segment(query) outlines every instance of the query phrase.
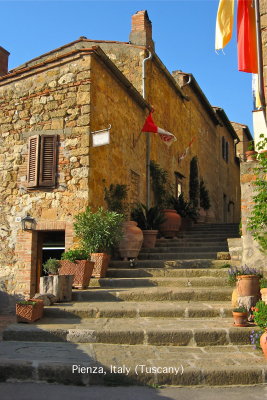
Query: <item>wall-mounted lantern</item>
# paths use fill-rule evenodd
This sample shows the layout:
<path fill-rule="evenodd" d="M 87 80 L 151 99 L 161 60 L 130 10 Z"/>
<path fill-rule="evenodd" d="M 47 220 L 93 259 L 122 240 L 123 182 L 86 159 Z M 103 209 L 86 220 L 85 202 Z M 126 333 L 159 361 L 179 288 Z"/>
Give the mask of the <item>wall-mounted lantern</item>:
<path fill-rule="evenodd" d="M 26 231 L 30 231 L 34 229 L 35 225 L 35 221 L 34 218 L 30 217 L 28 214 L 23 218 L 21 219 L 22 229 L 22 230 Z"/>

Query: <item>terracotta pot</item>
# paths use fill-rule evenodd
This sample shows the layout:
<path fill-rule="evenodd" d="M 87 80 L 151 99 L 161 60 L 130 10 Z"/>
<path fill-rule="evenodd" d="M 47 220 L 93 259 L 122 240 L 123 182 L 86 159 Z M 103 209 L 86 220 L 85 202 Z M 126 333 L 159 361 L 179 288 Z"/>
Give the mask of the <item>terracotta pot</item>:
<path fill-rule="evenodd" d="M 238 275 L 237 278 L 236 286 L 237 288 L 238 296 L 242 297 L 245 296 L 254 296 L 260 298 L 260 294 L 259 277 L 255 275 Z"/>
<path fill-rule="evenodd" d="M 248 162 L 252 161 L 256 161 L 257 156 L 257 152 L 252 150 L 253 151 L 246 151 L 245 153 L 246 157 L 246 161 Z"/>
<path fill-rule="evenodd" d="M 143 247 L 146 248 L 153 248 L 155 247 L 158 231 L 159 230 L 143 230 Z"/>
<path fill-rule="evenodd" d="M 264 301 L 266 305 L 267 303 L 267 288 L 264 288 L 260 289 L 260 290 L 262 301 Z"/>
<path fill-rule="evenodd" d="M 265 331 L 260 338 L 260 345 L 266 359 L 267 357 L 267 331 Z"/>
<path fill-rule="evenodd" d="M 92 261 L 94 262 L 94 266 L 92 274 L 93 277 L 98 278 L 103 278 L 106 276 L 106 272 L 108 268 L 111 256 L 105 253 L 91 253 L 91 261 Z"/>
<path fill-rule="evenodd" d="M 234 320 L 234 325 L 239 327 L 243 327 L 248 326 L 248 313 L 246 312 L 234 312 L 234 311 L 232 312 Z"/>
<path fill-rule="evenodd" d="M 20 304 L 16 304 L 16 310 L 17 322 L 25 322 L 30 323 L 42 318 L 43 314 L 44 304 L 43 305 L 43 300 L 37 299 L 30 299 L 28 300 L 36 303 L 34 305 Z"/>
<path fill-rule="evenodd" d="M 119 251 L 121 256 L 125 261 L 129 258 L 137 258 L 138 255 L 140 251 L 143 241 L 143 235 L 142 231 L 138 226 L 137 228 L 137 223 L 134 221 L 127 221 L 123 223 L 123 237 L 119 245 Z"/>
<path fill-rule="evenodd" d="M 59 270 L 59 274 L 62 275 L 74 275 L 73 286 L 74 287 L 83 289 L 88 287 L 94 266 L 94 262 L 87 260 L 76 260 L 76 262 L 72 262 L 68 260 L 61 260 L 60 262 L 61 266 Z"/>
<path fill-rule="evenodd" d="M 166 209 L 162 210 L 165 219 L 164 223 L 160 225 L 160 233 L 166 238 L 172 238 L 177 235 L 178 232 L 181 226 L 181 217 L 175 210 L 171 209 Z"/>

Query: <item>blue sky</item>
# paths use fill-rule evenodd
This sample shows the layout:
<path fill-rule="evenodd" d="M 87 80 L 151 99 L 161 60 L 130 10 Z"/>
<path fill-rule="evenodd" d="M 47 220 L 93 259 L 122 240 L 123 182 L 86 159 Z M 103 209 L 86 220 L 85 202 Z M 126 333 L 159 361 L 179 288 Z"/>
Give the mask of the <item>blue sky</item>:
<path fill-rule="evenodd" d="M 5 48 L 11 53 L 9 67 L 11 69 L 34 57 L 77 39 L 81 36 L 85 36 L 90 39 L 128 41 L 131 23 L 131 15 L 137 11 L 146 9 L 152 22 L 154 40 L 157 54 L 170 71 L 179 69 L 193 74 L 212 105 L 223 107 L 230 120 L 246 124 L 252 130 L 252 107 L 251 74 L 236 71 L 237 69 L 236 28 L 232 40 L 224 50 L 225 54 L 216 54 L 214 49 L 215 23 L 219 0 L 184 0 L 162 1 L 88 1 L 63 1 L 44 0 L 30 1 L 0 1 L 1 18 L 0 31 L 0 46 Z"/>

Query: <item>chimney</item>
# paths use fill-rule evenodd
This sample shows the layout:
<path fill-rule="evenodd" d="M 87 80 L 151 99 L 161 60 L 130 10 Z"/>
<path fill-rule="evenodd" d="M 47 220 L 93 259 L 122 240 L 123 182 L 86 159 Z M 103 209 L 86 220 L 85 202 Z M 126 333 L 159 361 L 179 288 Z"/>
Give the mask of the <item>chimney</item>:
<path fill-rule="evenodd" d="M 146 10 L 142 10 L 144 11 L 139 11 L 135 14 L 132 17 L 132 28 L 129 39 L 131 43 L 137 45 L 144 46 L 150 50 L 154 50 L 154 43 L 152 39 L 152 24 L 150 20 L 149 19 L 148 14 Z"/>
<path fill-rule="evenodd" d="M 8 72 L 8 58 L 10 53 L 2 47 L 0 45 L 0 76 L 6 75 Z"/>

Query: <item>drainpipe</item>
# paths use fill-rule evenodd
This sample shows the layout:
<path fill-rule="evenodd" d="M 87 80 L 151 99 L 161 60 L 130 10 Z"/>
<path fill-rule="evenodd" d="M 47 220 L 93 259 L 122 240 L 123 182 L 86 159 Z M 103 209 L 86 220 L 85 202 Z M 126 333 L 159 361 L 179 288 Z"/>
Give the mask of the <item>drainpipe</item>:
<path fill-rule="evenodd" d="M 146 204 L 147 208 L 150 208 L 150 134 L 148 131 L 146 134 L 146 186 Z M 142 65 L 142 91 L 143 97 L 146 101 L 146 72 L 145 65 L 148 60 L 152 59 L 152 54 L 149 50 L 149 56 L 143 60 Z"/>
<path fill-rule="evenodd" d="M 256 30 L 257 51 L 258 69 L 259 94 L 261 103 L 261 108 L 263 109 L 263 113 L 266 121 L 266 106 L 264 92 L 264 88 L 263 67 L 263 62 L 262 49 L 261 30 L 260 17 L 260 13 L 259 0 L 254 0 L 255 8 Z"/>

